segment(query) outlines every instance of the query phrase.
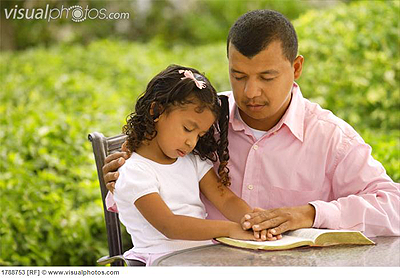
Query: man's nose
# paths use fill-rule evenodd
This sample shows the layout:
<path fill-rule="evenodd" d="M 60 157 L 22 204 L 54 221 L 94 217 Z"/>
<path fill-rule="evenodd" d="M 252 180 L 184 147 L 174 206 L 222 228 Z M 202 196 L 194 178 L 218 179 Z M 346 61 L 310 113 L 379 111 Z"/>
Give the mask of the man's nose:
<path fill-rule="evenodd" d="M 261 88 L 256 80 L 249 79 L 246 83 L 244 91 L 245 96 L 250 99 L 252 99 L 261 95 Z"/>

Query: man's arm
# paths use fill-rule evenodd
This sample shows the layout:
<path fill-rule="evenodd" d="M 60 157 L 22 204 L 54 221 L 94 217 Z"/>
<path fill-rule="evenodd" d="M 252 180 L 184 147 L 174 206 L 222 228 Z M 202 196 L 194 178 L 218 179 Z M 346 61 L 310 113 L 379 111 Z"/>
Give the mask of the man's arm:
<path fill-rule="evenodd" d="M 332 190 L 334 197 L 332 201 L 314 201 L 305 206 L 285 208 L 280 208 L 273 210 L 264 210 L 251 213 L 248 218 L 242 225 L 246 230 L 251 227 L 255 230 L 268 228 L 271 234 L 280 233 L 290 230 L 307 227 L 335 229 L 345 229 L 362 231 L 368 236 L 400 236 L 400 193 L 399 184 L 392 181 L 386 174 L 382 165 L 371 156 L 371 149 L 359 136 L 347 141 L 338 156 L 336 168 L 332 174 Z M 315 209 L 314 214 L 311 212 Z"/>
<path fill-rule="evenodd" d="M 330 202 L 316 201 L 310 203 L 316 208 L 316 217 L 314 223 L 314 228 L 347 229 L 363 231 L 368 236 L 400 236 L 400 184 L 395 182 L 387 175 L 383 166 L 371 156 L 371 147 L 362 141 L 361 136 L 349 141 L 346 149 L 341 156 L 332 178 L 332 186 L 335 200 Z"/>

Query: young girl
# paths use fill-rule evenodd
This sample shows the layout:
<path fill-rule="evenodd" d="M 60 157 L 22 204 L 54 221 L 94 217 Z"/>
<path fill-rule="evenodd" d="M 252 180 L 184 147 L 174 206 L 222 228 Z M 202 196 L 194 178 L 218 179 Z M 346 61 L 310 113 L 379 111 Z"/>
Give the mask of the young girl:
<path fill-rule="evenodd" d="M 134 247 L 123 255 L 128 258 L 140 260 L 149 265 L 158 257 L 167 253 L 182 249 L 211 243 L 212 238 L 226 236 L 239 239 L 255 240 L 253 233 L 242 229 L 239 223 L 242 217 L 252 210 L 247 204 L 228 189 L 230 182 L 227 166 L 229 155 L 227 147 L 228 109 L 227 100 L 223 99 L 222 104 L 210 82 L 195 69 L 172 65 L 154 77 L 149 83 L 145 92 L 137 101 L 135 111 L 128 116 L 127 123 L 122 130 L 128 135 L 127 146 L 132 155 L 119 170 L 120 175 L 115 185 L 114 196 L 121 222 L 125 225 L 132 238 Z M 200 199 L 200 192 L 214 204 L 229 221 L 207 220 L 205 208 Z M 216 174 L 210 161 L 219 161 L 218 174 Z"/>

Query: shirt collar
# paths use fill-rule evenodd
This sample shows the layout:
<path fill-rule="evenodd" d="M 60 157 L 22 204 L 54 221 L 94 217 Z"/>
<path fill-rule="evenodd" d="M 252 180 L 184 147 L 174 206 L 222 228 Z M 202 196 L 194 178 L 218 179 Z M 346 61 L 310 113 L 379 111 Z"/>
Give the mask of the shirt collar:
<path fill-rule="evenodd" d="M 292 98 L 289 106 L 283 117 L 281 119 L 268 133 L 278 131 L 284 123 L 296 138 L 302 142 L 304 137 L 304 120 L 305 106 L 303 97 L 299 86 L 294 81 L 292 89 Z M 246 126 L 235 114 L 237 109 L 238 109 L 232 92 L 224 92 L 220 94 L 223 94 L 229 96 L 229 105 L 230 117 L 229 121 L 234 131 L 241 131 L 243 130 L 250 135 L 252 134 L 250 130 Z"/>
<path fill-rule="evenodd" d="M 282 124 L 285 124 L 290 130 L 292 134 L 302 142 L 304 137 L 304 124 L 305 106 L 304 99 L 300 90 L 300 88 L 297 83 L 293 83 L 292 92 L 292 97 L 291 102 L 287 110 L 281 120 Z"/>
<path fill-rule="evenodd" d="M 245 133 L 252 136 L 252 133 L 248 127 L 242 121 L 236 114 L 237 113 L 239 113 L 238 110 L 234 97 L 232 90 L 229 95 L 229 109 L 230 113 L 229 117 L 229 121 L 231 125 L 233 130 L 238 131 L 245 131 Z"/>

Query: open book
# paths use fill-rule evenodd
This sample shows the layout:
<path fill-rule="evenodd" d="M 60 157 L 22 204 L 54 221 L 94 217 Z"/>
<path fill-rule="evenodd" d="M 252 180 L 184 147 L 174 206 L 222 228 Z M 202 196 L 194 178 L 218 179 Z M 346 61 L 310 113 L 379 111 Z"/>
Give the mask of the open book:
<path fill-rule="evenodd" d="M 302 246 L 319 246 L 317 247 L 336 245 L 373 245 L 375 243 L 369 239 L 360 232 L 356 231 L 342 230 L 336 230 L 318 229 L 309 228 L 305 229 L 300 229 L 284 233 L 282 239 L 274 241 L 265 241 L 261 242 L 255 241 L 240 240 L 224 237 L 216 238 L 216 240 L 222 243 L 233 246 L 250 249 L 271 250 L 281 250 L 290 249 Z"/>

